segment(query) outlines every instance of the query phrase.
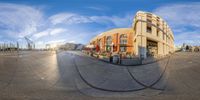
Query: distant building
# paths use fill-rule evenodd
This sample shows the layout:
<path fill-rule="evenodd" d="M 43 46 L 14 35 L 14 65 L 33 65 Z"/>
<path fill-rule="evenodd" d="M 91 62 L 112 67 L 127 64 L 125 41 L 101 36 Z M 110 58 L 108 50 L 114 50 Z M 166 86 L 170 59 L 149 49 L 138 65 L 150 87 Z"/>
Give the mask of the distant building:
<path fill-rule="evenodd" d="M 183 44 L 181 48 L 182 51 L 197 52 L 200 52 L 200 46 L 194 46 L 184 43 Z"/>
<path fill-rule="evenodd" d="M 82 50 L 84 47 L 84 45 L 82 44 L 68 43 L 65 43 L 65 44 L 59 46 L 59 49 L 68 50 Z"/>
<path fill-rule="evenodd" d="M 76 49 L 77 50 L 84 50 L 82 49 L 86 46 L 82 44 L 77 44 Z"/>
<path fill-rule="evenodd" d="M 192 49 L 193 52 L 200 52 L 200 46 L 193 46 Z"/>
<path fill-rule="evenodd" d="M 19 49 L 19 44 L 17 43 L 18 44 L 10 43 L 0 43 L 0 51 L 15 51 Z"/>
<path fill-rule="evenodd" d="M 90 41 L 90 45 L 94 45 L 95 48 L 100 50 L 96 50 L 96 52 L 102 53 L 103 52 L 114 54 L 126 54 L 136 56 L 140 58 L 154 57 L 158 56 L 162 56 L 166 55 L 175 51 L 174 40 L 174 36 L 172 31 L 168 25 L 163 19 L 156 15 L 151 13 L 140 11 L 139 10 L 134 18 L 133 23 L 131 28 L 119 28 L 110 30 L 102 33 L 95 37 Z"/>
<path fill-rule="evenodd" d="M 179 52 L 177 51 L 182 51 L 182 46 L 175 46 L 175 51 L 176 51 Z"/>

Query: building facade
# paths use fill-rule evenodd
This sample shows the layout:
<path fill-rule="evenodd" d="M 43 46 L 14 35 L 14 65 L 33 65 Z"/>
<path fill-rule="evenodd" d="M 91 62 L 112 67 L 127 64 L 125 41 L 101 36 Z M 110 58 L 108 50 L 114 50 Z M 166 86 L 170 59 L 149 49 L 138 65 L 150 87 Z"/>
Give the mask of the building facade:
<path fill-rule="evenodd" d="M 172 31 L 166 22 L 160 17 L 154 14 L 146 12 L 140 11 L 139 10 L 133 20 L 133 23 L 131 28 L 123 28 L 113 29 L 106 32 L 104 32 L 99 35 L 95 37 L 90 41 L 90 45 L 94 45 L 96 47 L 100 49 L 95 51 L 100 53 L 105 52 L 113 54 L 122 54 L 129 55 L 141 58 L 154 57 L 164 56 L 170 53 L 173 53 L 175 49 L 174 44 L 174 36 Z"/>

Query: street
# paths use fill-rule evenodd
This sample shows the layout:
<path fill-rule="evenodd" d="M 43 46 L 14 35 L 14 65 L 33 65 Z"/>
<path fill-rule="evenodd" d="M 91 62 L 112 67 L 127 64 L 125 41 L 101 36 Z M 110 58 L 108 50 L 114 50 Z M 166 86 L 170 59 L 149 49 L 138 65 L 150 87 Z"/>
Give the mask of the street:
<path fill-rule="evenodd" d="M 200 93 L 200 63 L 199 61 L 200 57 L 200 53 L 188 52 L 179 52 L 172 55 L 171 56 L 157 62 L 138 66 L 122 66 L 110 64 L 88 56 L 78 51 L 62 51 L 58 52 L 50 51 L 20 51 L 19 55 L 13 54 L 0 55 L 0 99 L 3 100 L 119 100 L 123 99 L 127 100 L 131 99 L 144 100 L 170 100 L 168 99 L 177 100 L 197 100 Z"/>

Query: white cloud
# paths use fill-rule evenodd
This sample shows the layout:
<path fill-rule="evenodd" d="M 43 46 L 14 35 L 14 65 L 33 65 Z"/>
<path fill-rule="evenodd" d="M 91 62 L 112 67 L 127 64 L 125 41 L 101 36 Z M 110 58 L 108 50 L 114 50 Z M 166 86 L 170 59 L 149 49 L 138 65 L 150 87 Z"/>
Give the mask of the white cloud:
<path fill-rule="evenodd" d="M 103 7 L 101 7 L 89 6 L 90 7 L 85 7 L 93 10 L 101 11 L 104 11 L 105 9 L 105 7 L 101 8 Z M 106 7 L 106 9 L 107 9 L 107 8 Z"/>
<path fill-rule="evenodd" d="M 49 34 L 49 30 L 45 30 L 45 31 L 40 32 L 33 35 L 33 38 L 36 39 L 46 36 Z"/>
<path fill-rule="evenodd" d="M 175 40 L 176 38 L 177 42 L 176 40 L 177 45 L 182 45 L 183 43 L 187 43 L 193 45 L 200 45 L 200 31 L 195 31 L 189 32 L 191 31 L 188 31 L 184 32 L 179 33 L 181 34 L 176 34 Z"/>
<path fill-rule="evenodd" d="M 43 15 L 40 10 L 29 6 L 23 5 L 12 4 L 4 3 L 0 3 L 0 24 L 1 32 L 4 32 L 4 34 L 14 38 L 18 37 L 22 37 L 26 35 L 31 34 L 37 31 L 38 27 L 42 24 L 40 24 L 43 20 Z"/>
<path fill-rule="evenodd" d="M 35 42 L 35 46 L 38 50 L 39 49 L 45 48 L 45 44 L 44 41 L 39 41 Z"/>
<path fill-rule="evenodd" d="M 194 3 L 176 4 L 169 5 L 165 5 L 158 8 L 153 11 L 156 14 L 160 16 L 167 21 L 170 26 L 171 26 L 173 31 L 174 31 L 175 37 L 175 41 L 178 45 L 179 44 L 186 42 L 189 42 L 195 44 L 197 44 L 193 41 L 197 41 L 200 40 L 200 20 L 200 2 L 196 2 Z"/>
<path fill-rule="evenodd" d="M 52 23 L 52 24 L 56 25 L 57 24 L 63 23 L 68 24 L 73 24 L 82 23 L 86 23 L 90 22 L 90 19 L 84 16 L 78 15 L 79 14 L 69 13 L 60 13 L 55 15 L 54 15 L 49 18 L 49 19 Z"/>
<path fill-rule="evenodd" d="M 43 45 L 45 43 L 42 41 L 38 41 L 34 44 L 39 45 Z"/>
<path fill-rule="evenodd" d="M 122 17 L 116 16 L 86 16 L 78 14 L 72 13 L 60 13 L 55 15 L 54 15 L 49 18 L 49 20 L 50 20 L 52 24 L 56 25 L 57 24 L 71 24 L 88 23 L 95 23 L 102 24 L 106 25 L 111 24 L 115 25 L 117 27 L 124 27 L 131 26 L 133 16 L 129 14 L 126 14 L 126 15 Z"/>
<path fill-rule="evenodd" d="M 199 15 L 200 17 L 200 11 L 199 13 L 200 7 L 200 2 L 198 3 L 192 3 L 182 4 L 178 4 L 166 5 L 158 8 L 154 10 L 154 13 L 159 15 L 165 19 L 170 23 L 172 27 L 187 26 L 200 27 L 200 19 Z"/>
<path fill-rule="evenodd" d="M 168 21 L 173 22 L 173 24 L 178 25 L 184 25 L 182 24 L 190 25 L 198 27 L 200 27 L 200 24 L 198 24 L 200 21 L 200 16 L 199 18 L 200 14 L 199 10 L 200 8 L 200 3 L 188 3 L 186 4 L 177 4 L 167 5 L 156 9 L 154 12 L 155 13 L 161 16 Z"/>
<path fill-rule="evenodd" d="M 55 35 L 66 32 L 67 30 L 68 29 L 58 28 L 51 28 L 53 29 L 49 28 L 41 32 L 33 34 L 34 41 L 35 40 L 45 36 L 50 36 Z"/>
<path fill-rule="evenodd" d="M 69 41 L 68 43 L 75 43 L 75 41 L 71 40 L 73 41 Z"/>
<path fill-rule="evenodd" d="M 68 31 L 67 30 L 62 28 L 55 28 L 57 29 L 53 29 L 50 31 L 50 35 L 54 35 L 64 32 Z"/>
<path fill-rule="evenodd" d="M 122 17 L 116 16 L 92 16 L 89 18 L 93 20 L 91 21 L 102 24 L 106 24 L 110 23 L 116 26 L 117 27 L 130 27 L 132 22 L 133 17 L 134 16 L 130 14 L 126 14 L 126 15 Z"/>
<path fill-rule="evenodd" d="M 177 40 L 181 40 L 188 39 L 193 40 L 191 39 L 198 38 L 196 39 L 200 40 L 200 32 L 199 31 L 187 32 L 187 31 L 180 34 L 177 34 L 176 37 Z"/>
<path fill-rule="evenodd" d="M 116 15 L 110 16 L 98 16 L 94 15 L 90 16 L 83 15 L 76 13 L 67 13 L 69 12 L 60 13 L 50 16 L 43 16 L 46 14 L 42 10 L 32 6 L 16 4 L 2 3 L 0 3 L 0 32 L 3 33 L 0 37 L 3 36 L 4 41 L 11 41 L 11 40 L 15 41 L 19 40 L 19 42 L 22 40 L 25 45 L 26 43 L 23 37 L 28 35 L 29 38 L 33 40 L 36 44 L 41 45 L 45 43 L 50 43 L 62 41 L 71 42 L 85 43 L 90 40 L 89 39 L 98 34 L 100 34 L 100 32 L 112 27 L 126 27 L 131 26 L 133 16 L 132 16 L 128 14 L 120 16 Z M 77 27 L 81 27 L 81 25 L 86 24 L 88 23 L 93 24 L 91 25 L 97 24 L 101 26 L 96 28 L 96 27 L 91 26 L 92 31 L 90 28 L 83 28 L 79 30 Z M 91 7 L 88 9 L 92 9 L 101 10 L 96 7 Z M 72 24 L 73 28 L 74 29 L 67 30 L 69 25 L 69 29 Z M 67 34 L 63 34 L 61 33 L 66 33 L 67 31 Z M 59 35 L 62 34 L 63 36 Z M 80 26 L 78 25 L 81 24 Z M 19 38 L 21 39 L 20 41 Z M 62 38 L 63 40 L 60 39 Z"/>
<path fill-rule="evenodd" d="M 52 40 L 45 42 L 48 44 L 58 43 L 62 43 L 65 42 L 65 39 L 61 39 L 57 40 Z"/>

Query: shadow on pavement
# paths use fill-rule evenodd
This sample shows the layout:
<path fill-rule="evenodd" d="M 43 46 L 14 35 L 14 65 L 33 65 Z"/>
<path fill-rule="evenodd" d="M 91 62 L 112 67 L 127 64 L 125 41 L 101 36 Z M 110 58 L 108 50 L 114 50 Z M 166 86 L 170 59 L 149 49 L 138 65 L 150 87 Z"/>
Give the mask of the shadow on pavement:
<path fill-rule="evenodd" d="M 120 66 L 106 63 L 93 58 L 88 57 L 83 54 L 75 52 L 69 52 L 73 54 L 74 54 L 74 63 L 77 71 L 82 81 L 88 85 L 89 87 L 85 88 L 81 85 L 79 89 L 81 89 L 88 92 L 87 89 L 93 88 L 101 91 L 112 92 L 132 92 L 142 90 L 150 89 L 155 90 L 160 92 L 165 89 L 167 82 L 168 71 L 167 70 L 167 65 L 169 61 L 169 58 L 164 59 L 160 61 L 154 63 L 138 66 L 128 66 L 130 67 L 124 66 Z"/>

